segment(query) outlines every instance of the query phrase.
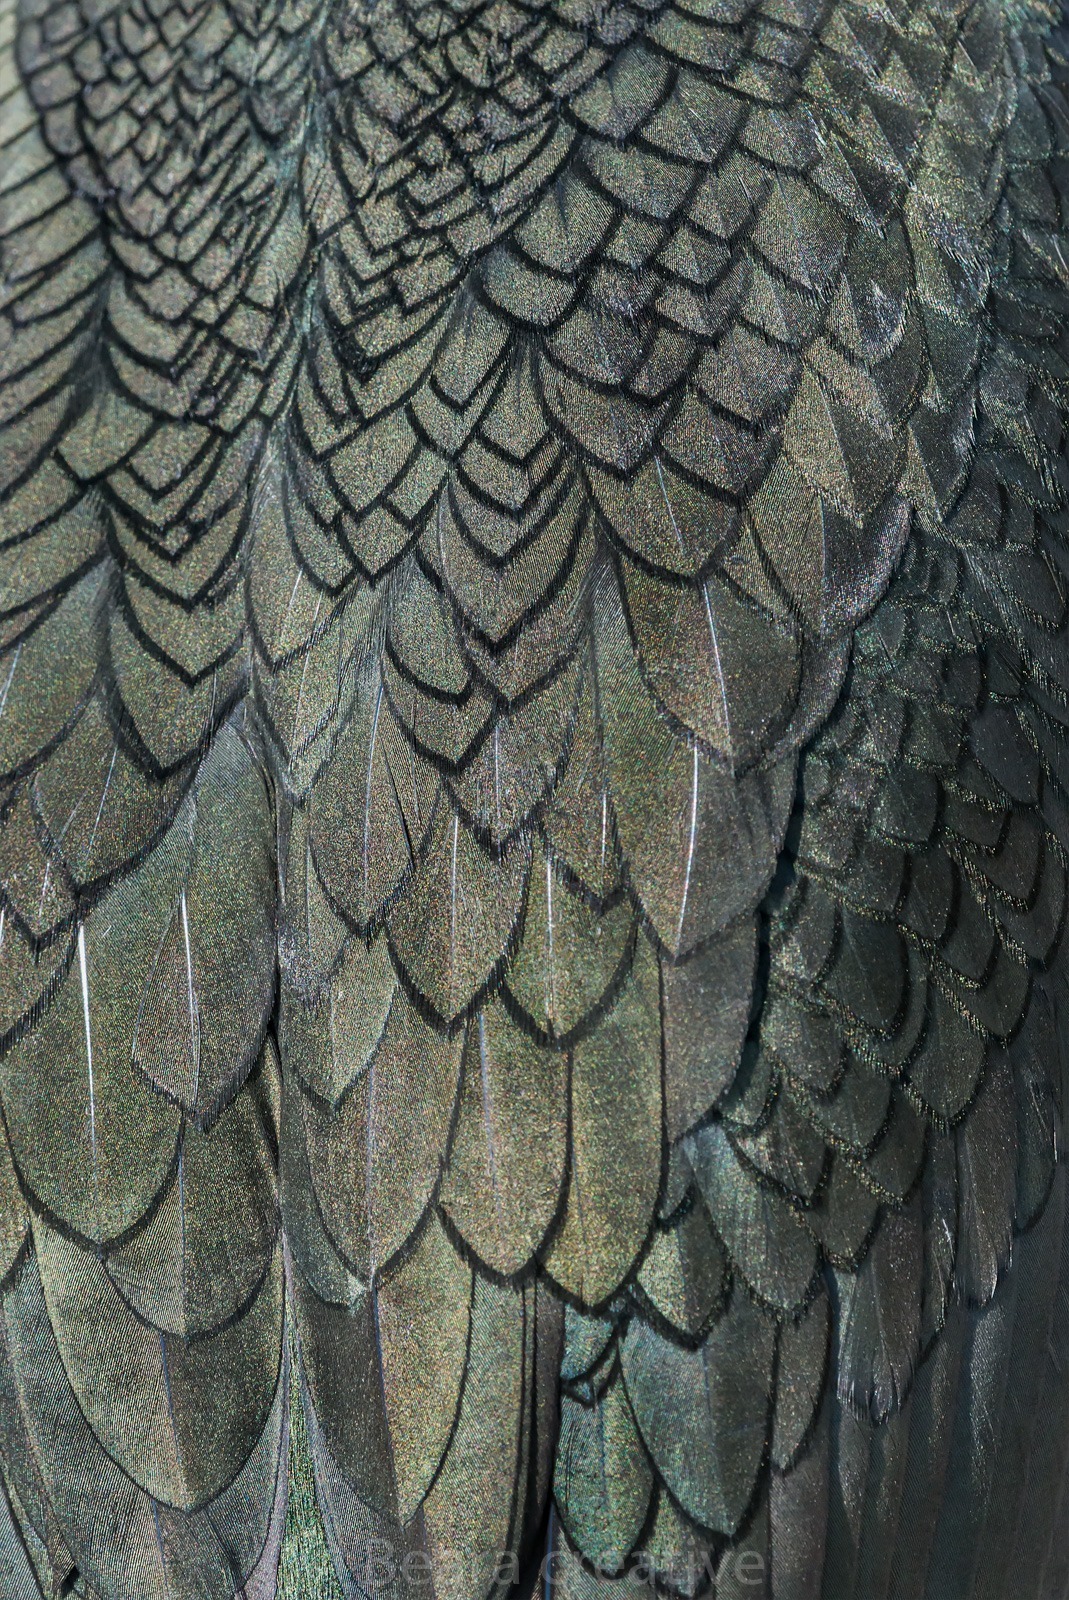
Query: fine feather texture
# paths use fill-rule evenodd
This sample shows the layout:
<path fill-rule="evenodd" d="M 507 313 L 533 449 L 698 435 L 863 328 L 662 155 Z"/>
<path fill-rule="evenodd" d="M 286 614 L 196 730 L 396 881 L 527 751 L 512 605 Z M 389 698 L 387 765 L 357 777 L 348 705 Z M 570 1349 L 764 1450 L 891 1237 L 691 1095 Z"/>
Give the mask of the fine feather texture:
<path fill-rule="evenodd" d="M 937 0 L 0 0 L 0 1599 L 167 1600 L 547 1599 L 1056 1600 L 1069 1594 L 1069 1218 L 1064 1125 L 1069 1089 L 1069 36 L 1057 4 Z"/>

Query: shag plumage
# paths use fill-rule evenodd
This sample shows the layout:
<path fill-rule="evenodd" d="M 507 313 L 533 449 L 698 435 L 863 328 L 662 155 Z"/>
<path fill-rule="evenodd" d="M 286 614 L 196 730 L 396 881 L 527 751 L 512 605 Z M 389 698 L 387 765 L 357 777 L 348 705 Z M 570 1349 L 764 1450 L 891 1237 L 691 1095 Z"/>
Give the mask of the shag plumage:
<path fill-rule="evenodd" d="M 772 1600 L 1061 1600 L 1069 1591 L 1069 953 L 1069 32 L 1041 0 L 0 0 L 0 1600 L 353 1600 L 765 1596 Z"/>

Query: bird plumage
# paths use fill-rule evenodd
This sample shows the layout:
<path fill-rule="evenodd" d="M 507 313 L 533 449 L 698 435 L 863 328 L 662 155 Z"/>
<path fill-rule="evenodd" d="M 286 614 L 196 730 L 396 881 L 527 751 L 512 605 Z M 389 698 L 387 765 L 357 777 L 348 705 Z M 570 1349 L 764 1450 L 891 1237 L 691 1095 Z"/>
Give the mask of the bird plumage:
<path fill-rule="evenodd" d="M 0 56 L 0 1594 L 113 1600 L 526 1595 L 805 1600 L 1055 1600 L 1069 1592 L 1069 1211 L 1063 1132 L 1069 1075 L 1066 925 L 1069 836 L 1069 38 L 1057 7 L 968 0 L 2 0 Z"/>

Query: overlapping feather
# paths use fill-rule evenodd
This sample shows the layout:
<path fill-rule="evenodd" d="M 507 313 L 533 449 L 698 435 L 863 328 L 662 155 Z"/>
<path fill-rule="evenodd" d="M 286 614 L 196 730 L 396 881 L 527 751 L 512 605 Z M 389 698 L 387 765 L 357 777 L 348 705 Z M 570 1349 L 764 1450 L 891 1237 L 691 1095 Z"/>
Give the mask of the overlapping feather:
<path fill-rule="evenodd" d="M 1069 658 L 1064 40 L 1039 7 L 738 3 L 273 5 L 22 0 L 0 16 L 0 1109 L 0 1578 L 19 1599 L 69 1585 L 88 1596 L 432 1593 L 457 1598 L 544 1592 L 875 1599 L 1057 1593 L 1064 1584 L 1065 1179 Z"/>

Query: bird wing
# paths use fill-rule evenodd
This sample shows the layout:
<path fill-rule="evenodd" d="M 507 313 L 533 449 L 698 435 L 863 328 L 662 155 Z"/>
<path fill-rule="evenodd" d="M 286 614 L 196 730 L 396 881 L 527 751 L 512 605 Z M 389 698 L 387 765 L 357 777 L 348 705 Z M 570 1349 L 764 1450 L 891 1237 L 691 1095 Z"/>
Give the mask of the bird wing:
<path fill-rule="evenodd" d="M 1069 1235 L 1062 1150 L 1069 1022 L 1064 936 L 1069 829 L 1067 88 L 1064 33 L 1045 8 L 798 0 L 618 0 L 480 4 L 5 0 L 0 27 L 0 485 L 0 1105 L 1 1109 L 0 1552 L 19 1600 L 68 1584 L 92 1597 L 407 1595 L 476 1600 L 535 1580 L 561 1596 L 769 1592 L 782 1600 L 1056 1593 L 1064 1555 Z"/>

